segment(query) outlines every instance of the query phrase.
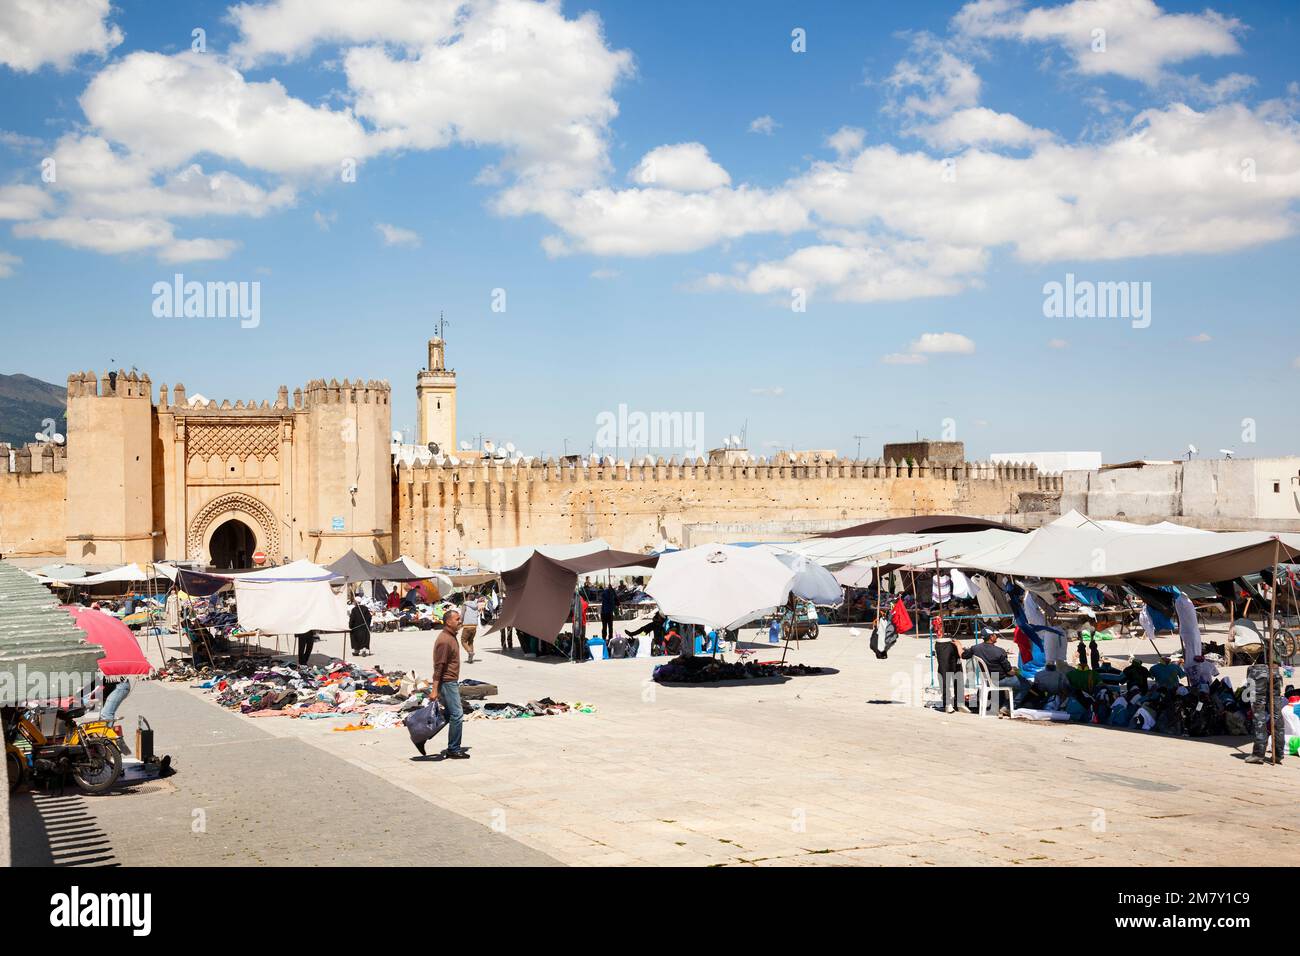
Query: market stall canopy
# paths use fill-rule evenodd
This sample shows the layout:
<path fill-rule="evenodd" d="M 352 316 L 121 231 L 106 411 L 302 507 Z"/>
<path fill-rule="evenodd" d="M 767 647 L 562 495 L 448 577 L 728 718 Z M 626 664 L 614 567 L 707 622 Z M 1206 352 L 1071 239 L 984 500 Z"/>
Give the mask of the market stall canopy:
<path fill-rule="evenodd" d="M 902 553 L 893 553 L 883 556 L 875 556 L 862 563 L 872 567 L 886 567 L 919 571 L 942 569 L 962 568 L 964 555 L 981 554 L 997 549 L 1007 549 L 1009 553 L 1020 553 L 1032 535 L 992 528 L 979 531 L 956 533 L 921 548 Z"/>
<path fill-rule="evenodd" d="M 590 541 L 555 545 L 523 546 L 508 548 L 486 548 L 469 550 L 468 555 L 481 570 L 499 573 L 520 567 L 536 552 L 557 560 L 566 560 L 609 549 L 609 544 L 603 539 L 597 538 Z"/>
<path fill-rule="evenodd" d="M 89 572 L 78 566 L 62 564 L 52 564 L 37 569 L 31 574 L 51 581 L 66 582 L 86 577 Z"/>
<path fill-rule="evenodd" d="M 1051 522 L 1048 526 L 1056 526 L 1070 528 L 1093 527 L 1108 531 L 1142 533 L 1203 534 L 1213 533 L 1203 529 L 1181 525 L 1166 521 L 1146 525 L 1111 519 L 1093 519 L 1074 509 Z"/>
<path fill-rule="evenodd" d="M 357 583 L 385 579 L 386 575 L 382 573 L 385 566 L 377 565 L 363 558 L 352 548 L 347 553 L 326 567 L 330 570 L 341 576 L 349 583 Z"/>
<path fill-rule="evenodd" d="M 261 571 L 231 576 L 235 589 L 237 615 L 241 626 L 271 634 L 296 634 L 311 631 L 344 631 L 348 629 L 348 607 L 345 595 L 332 586 L 344 583 L 344 579 L 331 570 L 301 559 L 288 565 L 267 568 Z"/>
<path fill-rule="evenodd" d="M 147 574 L 138 564 L 133 563 L 124 566 L 97 574 L 63 579 L 51 577 L 48 583 L 63 584 L 74 584 L 78 586 L 92 586 L 104 584 L 145 582 L 155 575 Z"/>
<path fill-rule="evenodd" d="M 552 644 L 570 613 L 579 576 L 609 569 L 631 566 L 653 566 L 660 560 L 653 555 L 615 551 L 606 549 L 567 559 L 557 559 L 538 552 L 530 556 L 523 565 L 506 571 L 501 576 L 506 591 L 501 613 L 492 625 L 493 629 L 512 627 Z"/>
<path fill-rule="evenodd" d="M 377 579 L 398 582 L 432 581 L 441 596 L 447 596 L 457 589 L 457 585 L 449 575 L 426 567 L 406 556 L 401 556 L 396 560 L 377 568 L 382 572 Z"/>
<path fill-rule="evenodd" d="M 1194 534 L 1119 532 L 1093 527 L 1068 528 L 1049 525 L 1038 530 L 1018 554 L 988 555 L 963 555 L 959 562 L 963 567 L 1018 576 L 1100 582 L 1132 581 L 1156 585 L 1174 585 L 1229 580 L 1272 565 L 1275 560 L 1291 561 L 1300 555 L 1300 533 L 1233 532 Z"/>
<path fill-rule="evenodd" d="M 196 597 L 209 596 L 237 582 L 265 582 L 304 583 L 317 582 L 342 584 L 346 579 L 329 569 L 305 560 L 299 560 L 286 565 L 277 565 L 253 572 L 235 573 L 213 572 L 199 572 L 181 568 L 176 569 L 178 586 L 189 595 Z"/>
<path fill-rule="evenodd" d="M 943 541 L 948 535 L 890 534 L 840 538 L 814 538 L 792 543 L 770 546 L 795 554 L 799 554 L 824 567 L 834 570 L 876 555 L 911 552 Z"/>
<path fill-rule="evenodd" d="M 768 550 L 716 544 L 707 544 L 662 556 L 647 589 L 665 616 L 674 621 L 716 628 L 738 627 L 785 604 L 797 573 Z"/>
<path fill-rule="evenodd" d="M 99 671 L 109 677 L 144 675 L 150 674 L 151 668 L 141 649 L 135 636 L 121 620 L 100 611 L 78 606 L 64 606 L 63 610 L 70 615 L 78 627 L 85 633 L 87 642 L 103 647 L 104 655 L 98 662 Z"/>
<path fill-rule="evenodd" d="M 976 517 L 956 515 L 915 515 L 902 517 L 878 519 L 822 535 L 821 538 L 838 538 L 907 533 L 963 532 L 994 528 L 1016 532 L 1020 530 L 998 522 Z"/>

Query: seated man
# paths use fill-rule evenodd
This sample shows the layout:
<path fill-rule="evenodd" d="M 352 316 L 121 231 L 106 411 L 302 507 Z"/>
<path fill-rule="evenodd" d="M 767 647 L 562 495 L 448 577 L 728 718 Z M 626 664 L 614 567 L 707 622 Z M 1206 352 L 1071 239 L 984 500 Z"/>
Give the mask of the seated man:
<path fill-rule="evenodd" d="M 1066 674 L 1062 671 L 1058 670 L 1055 662 L 1050 662 L 1036 674 L 1033 680 L 1034 689 L 1042 693 L 1045 698 L 1050 698 L 1058 694 L 1067 688 Z"/>
<path fill-rule="evenodd" d="M 962 652 L 962 659 L 980 658 L 988 668 L 991 677 L 999 686 L 1011 688 L 1015 705 L 1020 706 L 1028 689 L 1028 685 L 1019 675 L 1018 669 L 1011 665 L 1006 651 L 997 646 L 997 633 L 987 632 L 982 641 Z M 1000 714 L 1009 714 L 1009 710 L 1005 706 L 1000 708 Z"/>
<path fill-rule="evenodd" d="M 1169 657 L 1162 657 L 1160 663 L 1153 665 L 1150 671 L 1151 679 L 1155 681 L 1158 687 L 1171 691 L 1180 686 L 1181 679 L 1187 675 L 1180 665 L 1172 663 Z"/>

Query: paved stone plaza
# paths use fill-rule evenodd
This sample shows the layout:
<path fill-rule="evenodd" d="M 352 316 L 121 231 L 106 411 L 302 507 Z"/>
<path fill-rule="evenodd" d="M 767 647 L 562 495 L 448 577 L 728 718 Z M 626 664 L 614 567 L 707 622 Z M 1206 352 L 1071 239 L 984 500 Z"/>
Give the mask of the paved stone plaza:
<path fill-rule="evenodd" d="M 597 713 L 465 723 L 471 761 L 420 761 L 403 729 L 334 733 L 346 720 L 250 719 L 223 711 L 205 694 L 182 684 L 144 684 L 122 709 L 130 726 L 137 710 L 154 720 L 159 751 L 174 754 L 179 772 L 162 792 L 66 800 L 95 823 L 119 863 L 544 863 L 628 865 L 995 865 L 1008 864 L 1217 865 L 1243 862 L 1289 863 L 1300 846 L 1300 760 L 1274 767 L 1245 765 L 1246 739 L 1178 739 L 1118 729 L 946 715 L 915 705 L 929 679 L 924 640 L 903 638 L 885 662 L 870 655 L 865 634 L 834 625 L 791 651 L 789 659 L 834 668 L 835 673 L 760 685 L 663 687 L 650 682 L 651 660 L 581 663 L 502 655 L 495 634 L 479 638 L 481 661 L 462 665 L 462 675 L 497 683 L 501 700 L 520 702 L 541 697 L 595 703 Z M 433 631 L 374 635 L 372 665 L 429 672 Z M 1107 656 L 1154 653 L 1144 641 L 1103 642 Z M 207 808 L 207 834 L 191 833 L 192 809 Z M 15 862 L 23 862 L 32 849 L 15 836 Z M 316 645 L 320 653 L 340 653 L 340 638 Z M 37 808 L 15 808 L 15 829 Z M 1161 650 L 1174 650 L 1176 638 L 1162 638 Z"/>

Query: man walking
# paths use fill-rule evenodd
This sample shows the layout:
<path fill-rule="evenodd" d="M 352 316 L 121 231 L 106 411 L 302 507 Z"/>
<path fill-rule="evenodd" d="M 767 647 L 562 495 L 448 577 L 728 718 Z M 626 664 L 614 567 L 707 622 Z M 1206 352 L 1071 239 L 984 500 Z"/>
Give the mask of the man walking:
<path fill-rule="evenodd" d="M 460 649 L 457 637 L 461 622 L 460 612 L 453 608 L 446 612 L 443 619 L 443 627 L 435 639 L 433 654 L 433 671 L 430 690 L 441 701 L 449 726 L 448 745 L 442 756 L 448 759 L 467 759 L 471 756 L 462 748 L 462 720 L 463 714 L 459 686 Z"/>
<path fill-rule="evenodd" d="M 467 663 L 475 663 L 474 648 L 474 642 L 480 619 L 479 598 L 471 592 L 466 598 L 461 610 L 461 625 L 459 635 L 461 643 L 467 653 Z"/>

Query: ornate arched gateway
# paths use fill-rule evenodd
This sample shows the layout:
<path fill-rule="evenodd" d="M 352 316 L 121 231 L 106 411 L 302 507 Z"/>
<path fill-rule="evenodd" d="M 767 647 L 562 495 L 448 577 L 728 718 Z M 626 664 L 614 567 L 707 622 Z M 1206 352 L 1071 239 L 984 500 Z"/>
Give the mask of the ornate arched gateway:
<path fill-rule="evenodd" d="M 266 553 L 268 563 L 277 563 L 280 558 L 280 538 L 278 521 L 271 509 L 257 498 L 243 493 L 229 493 L 215 498 L 202 508 L 191 523 L 187 539 L 187 553 L 192 560 L 210 560 L 210 542 L 216 530 L 232 518 L 241 521 L 253 532 L 256 539 L 256 548 Z"/>

